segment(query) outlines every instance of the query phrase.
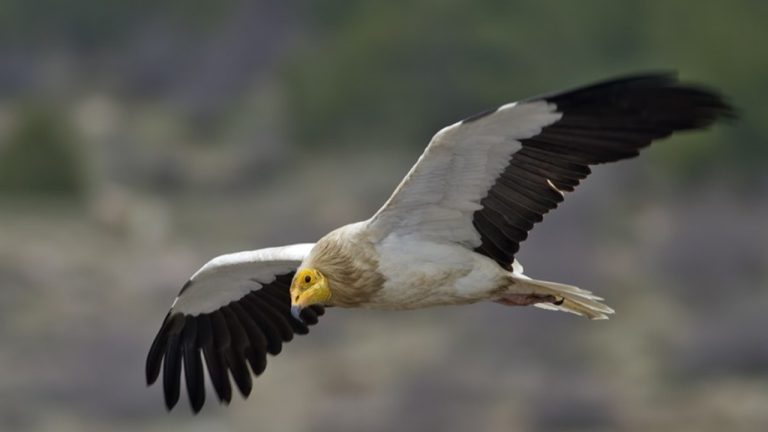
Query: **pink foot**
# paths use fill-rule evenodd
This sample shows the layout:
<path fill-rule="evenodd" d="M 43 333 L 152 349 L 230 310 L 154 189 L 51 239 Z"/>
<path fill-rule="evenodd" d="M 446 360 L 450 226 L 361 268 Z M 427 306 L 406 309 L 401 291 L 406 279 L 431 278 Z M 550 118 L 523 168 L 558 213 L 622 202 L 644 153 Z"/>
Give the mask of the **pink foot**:
<path fill-rule="evenodd" d="M 527 306 L 539 303 L 551 303 L 557 305 L 563 304 L 564 299 L 561 297 L 553 295 L 535 294 L 510 294 L 494 301 L 500 304 L 508 306 Z"/>

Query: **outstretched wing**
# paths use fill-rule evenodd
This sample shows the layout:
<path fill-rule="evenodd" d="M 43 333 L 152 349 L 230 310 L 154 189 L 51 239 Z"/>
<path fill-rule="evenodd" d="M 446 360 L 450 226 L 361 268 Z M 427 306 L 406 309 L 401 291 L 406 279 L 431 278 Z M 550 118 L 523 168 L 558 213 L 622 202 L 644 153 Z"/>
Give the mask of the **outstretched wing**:
<path fill-rule="evenodd" d="M 493 259 L 503 267 L 510 269 L 521 242 L 526 239 L 529 230 L 563 199 L 565 191 L 572 191 L 590 172 L 591 165 L 634 157 L 654 140 L 666 137 L 677 131 L 705 128 L 721 117 L 732 115 L 732 110 L 717 93 L 698 86 L 680 84 L 673 74 L 650 74 L 616 79 L 558 94 L 505 105 L 495 110 L 484 112 L 442 129 L 433 138 L 420 158 L 386 203 L 369 221 L 369 229 L 383 238 L 388 235 L 409 236 L 461 244 Z"/>
<path fill-rule="evenodd" d="M 291 340 L 294 334 L 308 334 L 308 325 L 316 324 L 324 310 L 322 306 L 313 306 L 302 310 L 303 323 L 291 317 L 289 290 L 292 277 L 302 260 L 312 248 L 314 244 L 299 244 L 290 246 L 235 253 L 214 258 L 194 274 L 184 286 L 169 311 L 149 351 L 146 364 L 147 384 L 154 384 L 163 368 L 163 386 L 166 406 L 170 410 L 179 400 L 182 363 L 191 406 L 194 412 L 199 412 L 205 401 L 203 358 L 219 401 L 228 403 L 231 399 L 230 373 L 244 398 L 251 392 L 251 374 L 260 375 L 266 367 L 266 353 L 277 355 L 281 350 L 282 344 Z"/>

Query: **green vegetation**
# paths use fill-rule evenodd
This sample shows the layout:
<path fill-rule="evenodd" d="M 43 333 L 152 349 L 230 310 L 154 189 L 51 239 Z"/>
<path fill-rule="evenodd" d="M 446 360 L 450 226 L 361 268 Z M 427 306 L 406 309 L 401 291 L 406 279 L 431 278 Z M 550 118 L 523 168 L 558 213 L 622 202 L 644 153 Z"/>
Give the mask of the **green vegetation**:
<path fill-rule="evenodd" d="M 160 178 L 163 163 L 190 166 L 181 154 L 200 152 L 208 144 L 243 153 L 234 157 L 258 167 L 267 153 L 297 148 L 329 155 L 352 148 L 417 153 L 439 128 L 472 114 L 503 103 L 622 74 L 659 70 L 677 70 L 686 81 L 700 82 L 722 90 L 740 110 L 743 118 L 732 127 L 719 127 L 712 133 L 673 138 L 675 142 L 652 149 L 653 168 L 684 183 L 719 176 L 749 184 L 764 175 L 768 159 L 768 106 L 762 99 L 768 92 L 768 56 L 762 55 L 762 42 L 768 40 L 768 3 L 745 0 L 726 2 L 618 2 L 607 0 L 568 2 L 438 0 L 373 2 L 332 0 L 289 6 L 281 2 L 252 3 L 233 0 L 215 3 L 171 1 L 158 5 L 148 2 L 79 0 L 71 2 L 10 0 L 0 4 L 0 93 L 13 96 L 0 101 L 0 109 L 7 112 L 24 111 L 26 100 L 36 100 L 48 119 L 29 120 L 28 128 L 60 127 L 61 107 L 76 107 L 95 94 L 126 116 L 118 118 L 109 138 L 82 146 L 103 153 L 93 159 L 117 164 L 101 168 L 107 179 L 123 183 L 129 171 L 143 170 L 142 178 Z M 58 175 L 14 172 L 18 160 L 39 160 L 40 147 L 4 143 L 2 160 L 2 190 L 47 189 Z M 61 141 L 53 147 L 70 153 L 72 132 L 26 130 L 23 134 Z M 75 180 L 62 180 L 61 190 L 78 190 Z M 58 168 L 74 179 L 77 163 Z M 246 174 L 222 183 L 249 182 Z M 161 164 L 155 159 L 159 154 L 169 155 Z"/>
<path fill-rule="evenodd" d="M 72 128 L 52 111 L 37 107 L 31 107 L 20 112 L 18 121 L 12 131 L 8 140 L 0 149 L 0 192 L 15 195 L 38 195 L 74 198 L 82 196 L 84 190 L 82 164 L 76 146 Z"/>
<path fill-rule="evenodd" d="M 339 144 L 422 147 L 430 135 L 447 122 L 504 102 L 624 73 L 653 70 L 678 70 L 684 79 L 708 84 L 724 91 L 741 110 L 745 119 L 736 127 L 657 148 L 660 164 L 686 178 L 723 170 L 738 175 L 761 175 L 768 160 L 768 125 L 755 119 L 768 118 L 768 107 L 760 98 L 768 93 L 768 56 L 760 55 L 759 41 L 768 41 L 768 3 L 750 1 L 718 2 L 496 2 L 449 1 L 332 2 L 336 7 L 318 4 L 309 15 L 318 37 L 293 56 L 286 81 L 290 113 L 295 122 L 295 138 L 305 145 L 323 147 Z"/>

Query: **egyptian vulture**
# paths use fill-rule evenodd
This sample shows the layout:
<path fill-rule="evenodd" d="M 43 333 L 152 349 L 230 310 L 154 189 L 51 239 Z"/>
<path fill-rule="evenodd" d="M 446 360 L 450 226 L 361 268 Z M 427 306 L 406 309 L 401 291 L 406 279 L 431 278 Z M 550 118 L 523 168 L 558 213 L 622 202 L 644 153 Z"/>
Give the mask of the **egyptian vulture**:
<path fill-rule="evenodd" d="M 171 410 L 179 399 L 182 368 L 192 409 L 197 413 L 205 402 L 204 361 L 217 398 L 227 404 L 232 398 L 231 376 L 240 393 L 247 398 L 252 388 L 251 374 L 259 376 L 267 365 L 267 354 L 276 355 L 295 334 L 306 334 L 327 306 L 398 310 L 489 301 L 512 306 L 534 305 L 546 309 L 569 312 L 592 319 L 604 319 L 614 311 L 592 293 L 573 286 L 528 278 L 514 256 L 532 228 L 590 173 L 590 166 L 633 157 L 652 142 L 678 131 L 706 128 L 721 118 L 733 115 L 730 106 L 715 92 L 699 86 L 682 84 L 672 74 L 652 74 L 619 78 L 552 95 L 511 103 L 470 117 L 440 130 L 392 195 L 370 219 L 337 228 L 316 242 L 234 253 L 215 257 L 192 275 L 174 301 L 147 355 L 146 382 L 152 385 L 161 373 L 166 407 Z"/>

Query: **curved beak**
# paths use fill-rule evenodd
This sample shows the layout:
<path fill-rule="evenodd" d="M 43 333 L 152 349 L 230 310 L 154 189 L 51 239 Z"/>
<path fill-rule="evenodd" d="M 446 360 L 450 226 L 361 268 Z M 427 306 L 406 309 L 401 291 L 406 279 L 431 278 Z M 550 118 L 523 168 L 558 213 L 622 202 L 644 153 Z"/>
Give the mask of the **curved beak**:
<path fill-rule="evenodd" d="M 302 310 L 307 307 L 316 304 L 324 304 L 330 299 L 331 295 L 330 291 L 325 283 L 319 283 L 312 286 L 300 293 L 296 289 L 291 289 L 290 293 L 292 301 L 291 302 L 291 314 L 295 319 L 303 322 L 300 316 Z"/>
<path fill-rule="evenodd" d="M 303 322 L 303 320 L 300 315 L 303 308 L 299 305 L 292 305 L 291 308 L 291 315 L 297 320 L 301 322 Z"/>

